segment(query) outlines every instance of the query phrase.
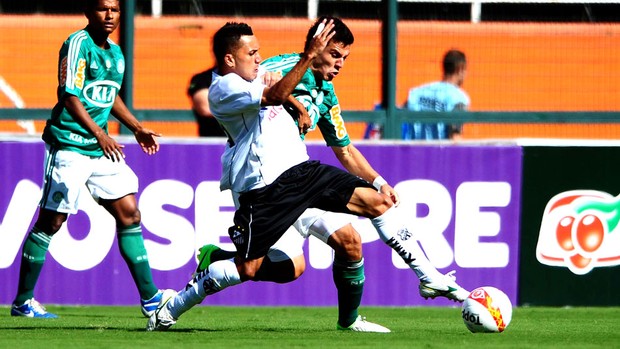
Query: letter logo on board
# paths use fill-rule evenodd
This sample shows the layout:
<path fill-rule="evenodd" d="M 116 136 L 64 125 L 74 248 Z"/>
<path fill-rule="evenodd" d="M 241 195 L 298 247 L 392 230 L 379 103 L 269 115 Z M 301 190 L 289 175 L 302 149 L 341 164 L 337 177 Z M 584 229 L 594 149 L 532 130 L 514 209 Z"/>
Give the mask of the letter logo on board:
<path fill-rule="evenodd" d="M 589 190 L 574 190 L 561 193 L 553 197 L 547 204 L 542 219 L 536 251 L 536 257 L 540 263 L 551 266 L 566 267 L 575 274 L 582 275 L 589 273 L 593 268 L 620 265 L 620 195 L 615 197 L 605 192 Z"/>

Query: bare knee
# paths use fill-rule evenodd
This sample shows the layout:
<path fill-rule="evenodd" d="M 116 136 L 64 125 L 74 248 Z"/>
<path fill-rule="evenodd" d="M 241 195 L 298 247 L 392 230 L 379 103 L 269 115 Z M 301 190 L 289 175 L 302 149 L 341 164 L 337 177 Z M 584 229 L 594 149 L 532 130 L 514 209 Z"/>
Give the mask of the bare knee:
<path fill-rule="evenodd" d="M 59 231 L 62 226 L 67 219 L 67 214 L 57 212 L 45 209 L 42 209 L 39 213 L 35 226 L 42 231 L 47 234 L 52 235 Z"/>
<path fill-rule="evenodd" d="M 359 261 L 362 257 L 362 242 L 359 234 L 350 223 L 335 232 L 328 238 L 328 243 L 334 250 L 335 254 L 338 259 L 349 261 Z"/>
<path fill-rule="evenodd" d="M 260 267 L 250 263 L 240 263 L 242 264 L 237 263 L 237 269 L 239 273 L 241 280 L 245 281 L 250 280 L 254 280 L 257 274 Z"/>
<path fill-rule="evenodd" d="M 118 199 L 112 200 L 101 200 L 100 203 L 115 219 L 117 227 L 125 227 L 133 225 L 140 224 L 141 220 L 141 214 L 138 208 L 137 203 L 133 194 L 130 194 Z"/>

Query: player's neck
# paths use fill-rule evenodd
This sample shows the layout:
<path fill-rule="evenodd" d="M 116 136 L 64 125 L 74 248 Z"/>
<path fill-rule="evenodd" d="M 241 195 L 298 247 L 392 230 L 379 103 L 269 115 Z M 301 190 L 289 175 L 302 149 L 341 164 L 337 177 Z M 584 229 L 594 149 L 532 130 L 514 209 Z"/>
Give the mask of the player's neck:
<path fill-rule="evenodd" d="M 105 49 L 109 48 L 107 41 L 109 35 L 107 33 L 103 32 L 98 32 L 87 26 L 86 29 L 95 44 L 96 45 L 103 49 Z"/>

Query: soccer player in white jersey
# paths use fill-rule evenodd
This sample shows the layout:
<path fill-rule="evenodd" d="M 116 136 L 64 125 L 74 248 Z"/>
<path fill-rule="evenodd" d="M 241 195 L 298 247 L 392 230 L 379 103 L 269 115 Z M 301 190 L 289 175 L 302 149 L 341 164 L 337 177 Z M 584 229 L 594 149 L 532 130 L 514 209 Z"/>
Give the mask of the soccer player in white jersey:
<path fill-rule="evenodd" d="M 331 147 L 341 164 L 351 173 L 371 182 L 377 190 L 391 198 L 392 202 L 397 205 L 399 201 L 398 194 L 368 162 L 361 152 L 354 146 L 349 137 L 341 113 L 341 108 L 332 81 L 341 71 L 350 53 L 354 38 L 348 27 L 338 18 L 327 16 L 318 19 L 309 30 L 306 39 L 307 47 L 321 22 L 328 20 L 333 20 L 335 34 L 323 52 L 315 59 L 293 91 L 295 98 L 301 102 L 307 110 L 312 122 L 309 131 L 319 128 L 327 145 Z M 334 280 L 338 289 L 339 299 L 339 322 L 356 314 L 350 310 L 358 307 L 360 302 L 362 287 L 346 285 L 342 280 L 354 279 L 356 275 L 363 275 L 363 261 L 360 255 L 351 254 L 351 250 L 357 250 L 361 240 L 351 223 L 351 216 L 340 213 L 327 212 L 316 209 L 308 209 L 286 234 L 287 239 L 277 243 L 273 248 L 291 259 L 279 258 L 278 264 L 292 263 L 295 277 L 301 275 L 305 267 L 302 245 L 305 237 L 312 234 L 335 249 L 334 272 Z M 418 264 L 422 262 L 429 265 L 426 269 L 431 269 L 430 264 L 420 252 L 414 235 L 389 235 L 385 234 L 380 235 L 383 242 L 399 254 L 420 280 L 419 291 L 424 298 L 433 298 L 441 296 L 461 302 L 467 297 L 468 292 L 449 280 L 441 283 L 433 282 L 418 270 Z M 261 66 L 269 71 L 287 75 L 300 59 L 300 54 L 294 53 L 271 57 L 262 62 Z M 200 249 L 198 271 L 204 270 L 212 261 L 231 257 L 212 245 L 206 245 Z M 292 281 L 293 270 L 283 274 L 283 265 L 276 275 L 261 272 L 260 277 L 262 281 Z M 411 261 L 411 256 L 417 256 L 418 261 Z M 298 231 L 302 238 L 296 237 L 294 230 Z"/>
<path fill-rule="evenodd" d="M 157 307 L 164 292 L 159 290 L 153 282 L 140 224 L 140 216 L 135 197 L 138 187 L 138 178 L 124 161 L 123 146 L 108 135 L 108 118 L 110 113 L 131 130 L 144 152 L 150 155 L 158 153 L 157 133 L 143 127 L 130 112 L 118 94 L 123 78 L 125 63 L 121 49 L 107 37 L 118 27 L 120 20 L 120 9 L 119 0 L 87 0 L 84 13 L 88 20 L 86 28 L 71 34 L 61 47 L 59 55 L 57 101 L 42 136 L 46 144 L 46 156 L 43 193 L 39 206 L 39 214 L 23 245 L 17 295 L 11 308 L 11 315 L 38 318 L 57 318 L 55 314 L 49 313 L 33 296 L 35 286 L 43 266 L 51 239 L 70 215 L 76 213 L 79 193 L 85 189 L 113 216 L 116 222 L 118 242 L 121 253 L 128 266 L 141 298 L 142 313 L 148 317 Z"/>
<path fill-rule="evenodd" d="M 443 75 L 441 81 L 432 82 L 413 88 L 409 91 L 406 106 L 410 111 L 427 111 L 440 112 L 463 111 L 468 110 L 470 103 L 470 99 L 468 95 L 461 87 L 465 79 L 467 68 L 466 55 L 461 51 L 452 49 L 445 53 L 442 62 Z M 461 125 L 454 123 L 447 123 L 443 122 L 435 123 L 427 123 L 415 122 L 403 124 L 403 139 L 424 139 L 428 140 L 437 139 L 459 139 L 461 131 Z"/>
<path fill-rule="evenodd" d="M 213 113 L 228 134 L 229 140 L 227 149 L 222 157 L 223 165 L 221 189 L 230 189 L 238 195 L 234 224 L 228 231 L 237 251 L 236 258 L 217 261 L 198 274 L 180 291 L 159 307 L 147 322 L 147 330 L 164 330 L 175 324 L 180 316 L 210 295 L 229 287 L 255 278 L 269 250 L 306 209 L 313 207 L 329 211 L 347 213 L 369 218 L 380 235 L 399 236 L 410 235 L 394 209 L 394 203 L 390 197 L 378 191 L 367 181 L 335 167 L 308 160 L 306 149 L 296 130 L 307 130 L 306 110 L 290 94 L 309 66 L 321 53 L 334 34 L 332 21 L 328 21 L 322 31 L 310 41 L 297 64 L 277 83 L 269 89 L 257 81 L 261 58 L 258 52 L 259 44 L 250 27 L 242 23 L 228 23 L 215 33 L 213 42 L 218 68 L 210 89 L 209 101 Z M 445 283 L 445 278 L 421 258 L 417 270 L 430 282 Z M 300 113 L 298 126 L 280 104 L 287 102 L 293 104 Z M 418 255 L 411 255 L 411 263 L 416 262 Z"/>

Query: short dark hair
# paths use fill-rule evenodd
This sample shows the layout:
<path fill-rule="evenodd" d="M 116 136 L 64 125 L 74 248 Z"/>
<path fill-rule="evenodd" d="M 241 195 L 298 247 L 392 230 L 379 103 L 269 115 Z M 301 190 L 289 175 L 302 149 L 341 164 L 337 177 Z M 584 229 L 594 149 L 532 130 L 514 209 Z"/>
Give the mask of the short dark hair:
<path fill-rule="evenodd" d="M 232 52 L 235 48 L 239 46 L 239 41 L 242 36 L 250 36 L 254 35 L 251 27 L 247 23 L 228 22 L 218 30 L 213 37 L 213 52 L 219 66 L 224 63 L 224 56 L 228 53 Z"/>
<path fill-rule="evenodd" d="M 84 6 L 85 10 L 91 10 L 95 8 L 99 5 L 100 0 L 85 0 Z M 116 0 L 119 2 L 119 6 L 121 4 L 121 0 Z"/>
<path fill-rule="evenodd" d="M 443 69 L 444 75 L 450 75 L 456 73 L 458 69 L 459 69 L 466 64 L 466 57 L 464 53 L 459 50 L 453 49 L 446 52 L 443 59 Z"/>
<path fill-rule="evenodd" d="M 346 46 L 352 45 L 354 42 L 354 38 L 353 34 L 350 30 L 344 23 L 341 19 L 331 16 L 323 16 L 318 18 L 310 28 L 307 34 L 306 39 L 304 46 L 304 52 L 307 48 L 313 38 L 320 23 L 322 23 L 324 20 L 326 24 L 329 20 L 333 20 L 334 26 L 332 30 L 336 32 L 331 41 L 338 43 L 341 43 Z"/>

